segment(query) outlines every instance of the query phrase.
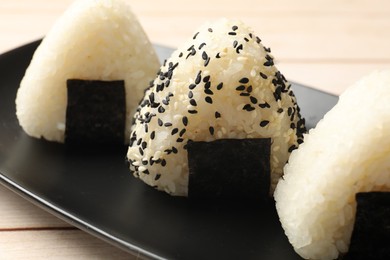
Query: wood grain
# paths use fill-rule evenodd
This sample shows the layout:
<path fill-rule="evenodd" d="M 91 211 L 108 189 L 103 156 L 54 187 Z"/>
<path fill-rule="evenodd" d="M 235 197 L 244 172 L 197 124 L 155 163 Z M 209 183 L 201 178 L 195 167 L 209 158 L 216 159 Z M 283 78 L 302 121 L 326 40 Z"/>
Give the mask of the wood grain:
<path fill-rule="evenodd" d="M 215 20 L 222 17 L 233 18 L 242 20 L 253 28 L 266 46 L 270 46 L 278 67 L 289 80 L 308 85 L 335 94 L 340 94 L 350 85 L 365 74 L 377 69 L 390 69 L 390 2 L 385 0 L 298 0 L 294 1 L 282 0 L 271 1 L 259 0 L 224 1 L 220 0 L 212 1 L 184 1 L 172 0 L 160 1 L 156 0 L 142 1 L 128 0 L 152 42 L 176 48 L 192 35 L 203 22 Z M 122 251 L 79 230 L 49 214 L 0 185 L 0 259 L 115 259 L 135 259 L 136 257 Z M 0 53 L 42 37 L 48 32 L 55 21 L 73 0 L 50 1 L 46 0 L 0 0 Z"/>

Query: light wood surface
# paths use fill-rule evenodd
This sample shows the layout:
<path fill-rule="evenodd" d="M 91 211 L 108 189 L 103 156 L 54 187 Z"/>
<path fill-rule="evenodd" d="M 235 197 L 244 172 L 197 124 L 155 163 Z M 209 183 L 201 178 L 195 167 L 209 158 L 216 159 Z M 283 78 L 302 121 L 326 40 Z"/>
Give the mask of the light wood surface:
<path fill-rule="evenodd" d="M 385 0 L 321 0 L 317 1 L 303 0 L 290 1 L 286 0 L 267 1 L 259 0 L 221 1 L 189 1 L 163 0 L 128 1 L 133 10 L 139 18 L 152 42 L 174 47 L 180 46 L 205 21 L 214 20 L 221 17 L 238 18 L 251 26 L 262 39 L 264 44 L 271 48 L 279 68 L 289 80 L 305 84 L 335 94 L 339 94 L 359 78 L 373 70 L 390 68 L 390 2 Z M 36 207 L 0 185 L 0 259 L 132 259 L 137 258 L 79 230 Z M 58 16 L 68 7 L 72 0 L 51 1 L 47 0 L 0 0 L 0 53 L 10 50 L 45 35 Z"/>

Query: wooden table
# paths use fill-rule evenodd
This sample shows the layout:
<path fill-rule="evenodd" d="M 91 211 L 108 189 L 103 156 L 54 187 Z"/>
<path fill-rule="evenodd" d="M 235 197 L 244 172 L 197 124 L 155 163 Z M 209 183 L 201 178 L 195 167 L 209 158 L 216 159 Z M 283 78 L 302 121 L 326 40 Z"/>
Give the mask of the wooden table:
<path fill-rule="evenodd" d="M 197 27 L 207 20 L 213 20 L 220 17 L 239 18 L 251 26 L 262 39 L 265 45 L 271 47 L 279 68 L 289 80 L 301 83 L 335 94 L 340 94 L 343 90 L 362 76 L 374 70 L 389 68 L 390 62 L 390 2 L 385 0 L 321 0 L 317 1 L 303 0 L 290 1 L 286 0 L 267 1 L 259 0 L 221 1 L 188 1 L 168 0 L 164 1 L 151 0 L 147 1 L 128 1 L 139 18 L 152 42 L 177 47 L 193 34 Z M 101 241 L 67 224 L 26 201 L 4 187 L 0 185 L 0 259 L 58 259 L 67 258 L 78 259 L 82 258 L 107 259 L 135 259 L 135 257 Z M 57 1 L 41 0 L 0 0 L 0 53 L 7 51 L 43 36 L 57 18 L 72 1 L 68 0 Z"/>

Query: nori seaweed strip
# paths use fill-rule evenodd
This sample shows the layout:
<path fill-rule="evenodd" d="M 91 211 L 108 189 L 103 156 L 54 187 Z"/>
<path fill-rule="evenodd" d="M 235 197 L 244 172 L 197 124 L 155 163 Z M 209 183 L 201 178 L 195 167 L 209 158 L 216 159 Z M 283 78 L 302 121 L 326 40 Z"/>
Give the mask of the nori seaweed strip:
<path fill-rule="evenodd" d="M 189 173 L 188 198 L 234 199 L 255 199 L 268 200 L 270 189 L 270 154 L 271 138 L 265 138 L 263 139 L 221 139 L 210 142 L 188 142 L 188 153 Z"/>
<path fill-rule="evenodd" d="M 86 143 L 112 144 L 124 144 L 124 140 L 126 109 L 125 87 L 123 80 L 111 81 L 67 79 L 67 89 L 68 99 L 66 113 L 65 143 L 72 144 Z"/>
<path fill-rule="evenodd" d="M 357 193 L 356 196 L 357 205 L 355 222 L 350 245 L 349 252 L 342 259 L 390 259 L 390 192 L 365 192 L 363 193 Z"/>

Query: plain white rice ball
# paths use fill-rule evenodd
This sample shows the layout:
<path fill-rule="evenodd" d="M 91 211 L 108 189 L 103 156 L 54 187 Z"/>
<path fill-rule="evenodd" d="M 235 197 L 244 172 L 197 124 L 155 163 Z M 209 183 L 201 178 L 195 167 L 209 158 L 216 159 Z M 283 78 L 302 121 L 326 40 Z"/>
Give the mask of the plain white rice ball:
<path fill-rule="evenodd" d="M 278 184 L 274 195 L 276 202 L 276 207 L 284 230 L 296 252 L 306 259 L 335 259 L 342 253 L 347 253 L 354 222 L 356 207 L 355 194 L 359 192 L 380 191 L 390 191 L 390 71 L 383 71 L 374 73 L 364 78 L 348 89 L 340 97 L 338 104 L 326 114 L 323 120 L 305 136 L 305 142 L 295 151 L 291 155 L 288 163 L 285 168 L 283 177 Z"/>
<path fill-rule="evenodd" d="M 195 33 L 192 38 L 172 54 L 161 68 L 159 73 L 141 103 L 134 117 L 135 123 L 132 130 L 130 145 L 127 156 L 129 160 L 131 172 L 148 184 L 172 195 L 187 196 L 188 190 L 189 172 L 186 145 L 189 140 L 209 142 L 220 139 L 271 138 L 271 193 L 283 172 L 283 168 L 291 153 L 302 141 L 302 134 L 305 130 L 304 123 L 300 116 L 295 96 L 290 88 L 290 84 L 276 68 L 270 50 L 262 45 L 261 41 L 248 26 L 239 21 L 222 19 L 214 23 L 206 23 Z"/>
<path fill-rule="evenodd" d="M 39 138 L 43 138 L 53 141 L 64 142 L 65 124 L 67 101 L 67 90 L 66 83 L 67 79 L 100 80 L 124 80 L 126 96 L 126 125 L 124 142 L 128 142 L 132 117 L 139 102 L 142 98 L 145 90 L 149 83 L 154 77 L 160 65 L 154 49 L 129 6 L 120 0 L 78 0 L 59 18 L 37 49 L 20 85 L 16 100 L 16 113 L 20 124 L 27 134 Z"/>

